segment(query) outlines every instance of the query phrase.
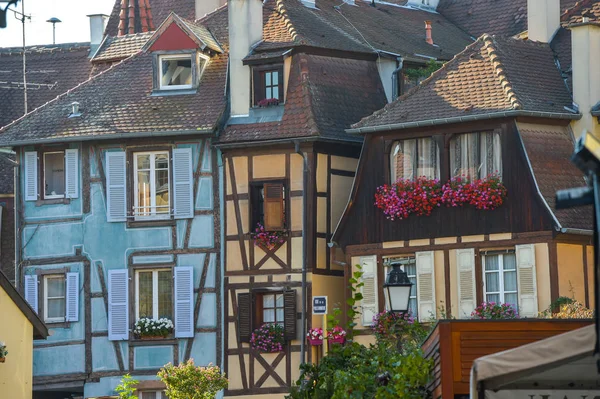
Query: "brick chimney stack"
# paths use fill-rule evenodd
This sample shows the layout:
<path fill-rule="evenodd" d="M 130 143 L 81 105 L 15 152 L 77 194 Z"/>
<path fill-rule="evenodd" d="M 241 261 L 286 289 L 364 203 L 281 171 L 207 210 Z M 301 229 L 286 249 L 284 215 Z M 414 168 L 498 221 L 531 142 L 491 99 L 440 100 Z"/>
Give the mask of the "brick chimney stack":
<path fill-rule="evenodd" d="M 431 45 L 433 45 L 432 32 L 432 30 L 431 21 L 427 20 L 425 22 L 426 40 L 426 42 Z"/>

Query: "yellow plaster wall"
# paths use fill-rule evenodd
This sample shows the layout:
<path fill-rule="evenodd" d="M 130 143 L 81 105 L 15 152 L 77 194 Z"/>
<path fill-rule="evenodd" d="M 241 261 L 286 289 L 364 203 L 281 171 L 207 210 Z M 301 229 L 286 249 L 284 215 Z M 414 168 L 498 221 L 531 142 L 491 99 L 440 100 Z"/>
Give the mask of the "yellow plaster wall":
<path fill-rule="evenodd" d="M 304 166 L 303 159 L 300 155 L 296 154 L 290 154 L 290 190 L 294 191 L 303 190 L 303 174 Z"/>
<path fill-rule="evenodd" d="M 341 157 L 331 155 L 331 168 L 336 169 L 354 172 L 357 170 L 358 159 L 353 158 Z"/>
<path fill-rule="evenodd" d="M 434 251 L 434 266 L 435 280 L 436 310 L 436 318 L 440 318 L 439 310 L 441 306 L 446 310 L 447 305 L 445 299 L 445 281 L 444 258 L 444 251 Z"/>
<path fill-rule="evenodd" d="M 474 235 L 472 236 L 464 236 L 461 238 L 462 242 L 466 243 L 469 242 L 479 242 L 484 241 L 484 235 Z"/>
<path fill-rule="evenodd" d="M 550 273 L 549 252 L 547 243 L 535 244 L 536 276 L 538 303 L 538 310 L 542 311 L 548 308 L 551 302 L 550 277 Z"/>
<path fill-rule="evenodd" d="M 326 233 L 327 227 L 326 212 L 327 206 L 327 199 L 322 197 L 317 197 L 317 232 L 322 233 Z"/>
<path fill-rule="evenodd" d="M 327 155 L 323 154 L 317 154 L 317 161 L 316 180 L 317 192 L 327 192 Z"/>
<path fill-rule="evenodd" d="M 426 246 L 430 244 L 430 239 L 417 239 L 415 240 L 410 240 L 409 242 L 409 246 Z"/>
<path fill-rule="evenodd" d="M 434 242 L 437 245 L 449 244 L 453 244 L 457 242 L 457 237 L 441 237 L 435 239 Z"/>
<path fill-rule="evenodd" d="M 393 248 L 400 248 L 404 247 L 404 241 L 393 241 L 391 242 L 383 242 L 382 244 L 382 248 L 386 249 Z"/>
<path fill-rule="evenodd" d="M 332 314 L 334 308 L 337 307 L 344 313 L 345 299 L 344 291 L 345 293 L 344 279 L 343 277 L 319 275 L 312 274 L 312 295 L 317 296 L 324 295 L 328 297 L 328 314 Z M 315 316 L 312 316 L 312 326 L 325 328 L 323 321 L 323 316 L 319 315 Z M 338 317 L 342 320 L 342 314 Z"/>
<path fill-rule="evenodd" d="M 248 157 L 243 156 L 241 157 L 234 157 L 233 160 L 236 183 L 237 193 L 240 194 L 244 193 L 248 193 Z"/>
<path fill-rule="evenodd" d="M 327 243 L 326 239 L 322 238 L 317 238 L 316 248 L 317 252 L 316 260 L 317 262 L 317 268 L 324 269 L 326 269 L 327 265 L 327 260 L 326 255 L 328 250 Z"/>
<path fill-rule="evenodd" d="M 290 225 L 292 231 L 302 231 L 303 213 L 303 201 L 302 197 L 292 197 L 290 202 L 291 212 L 290 210 L 291 215 L 290 220 L 291 218 L 291 227 Z"/>
<path fill-rule="evenodd" d="M 489 235 L 489 239 L 490 241 L 499 240 L 508 240 L 512 238 L 512 233 L 499 233 L 497 234 L 491 234 Z"/>
<path fill-rule="evenodd" d="M 594 276 L 594 246 L 586 246 L 587 254 L 588 286 L 589 306 L 590 310 L 595 308 Z"/>
<path fill-rule="evenodd" d="M 285 176 L 285 154 L 273 154 L 269 155 L 253 156 L 253 175 L 254 179 L 271 178 L 280 178 Z"/>
<path fill-rule="evenodd" d="M 332 232 L 336 227 L 346 207 L 354 179 L 351 177 L 332 175 L 331 178 L 331 219 L 331 226 Z"/>
<path fill-rule="evenodd" d="M 358 335 L 354 336 L 354 341 L 365 346 L 369 346 L 370 344 L 374 344 L 376 343 L 376 339 L 374 335 L 370 334 L 368 335 Z"/>
<path fill-rule="evenodd" d="M 558 272 L 559 296 L 573 297 L 582 303 L 585 303 L 585 294 L 583 268 L 583 246 L 581 245 L 559 243 L 557 246 Z"/>
<path fill-rule="evenodd" d="M 33 338 L 33 327 L 21 311 L 4 290 L 0 287 L 0 313 L 2 321 L 0 324 L 0 340 L 6 344 L 9 353 L 6 357 L 5 363 L 0 363 L 0 397 L 9 399 L 32 399 L 32 393 Z"/>
<path fill-rule="evenodd" d="M 238 231 L 236 215 L 235 208 L 235 204 L 233 200 L 227 202 L 227 235 L 237 235 Z M 240 214 L 242 221 L 242 233 L 246 233 L 249 232 L 249 225 L 248 227 L 249 219 L 249 200 L 239 200 L 239 208 Z"/>

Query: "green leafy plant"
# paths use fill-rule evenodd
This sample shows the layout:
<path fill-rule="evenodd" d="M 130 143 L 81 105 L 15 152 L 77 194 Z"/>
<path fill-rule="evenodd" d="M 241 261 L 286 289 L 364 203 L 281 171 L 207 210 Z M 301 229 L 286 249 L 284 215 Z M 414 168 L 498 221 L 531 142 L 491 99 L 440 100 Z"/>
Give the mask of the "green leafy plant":
<path fill-rule="evenodd" d="M 166 394 L 169 399 L 214 399 L 217 393 L 228 386 L 228 380 L 218 367 L 210 365 L 206 367 L 196 366 L 192 358 L 186 362 L 179 365 L 175 366 L 170 363 L 164 366 L 157 375 L 166 387 Z"/>
<path fill-rule="evenodd" d="M 331 313 L 327 315 L 327 328 L 330 329 L 340 325 L 340 316 L 342 312 L 340 308 L 336 306 L 336 307 L 333 308 Z"/>
<path fill-rule="evenodd" d="M 138 397 L 134 394 L 136 390 L 137 385 L 139 381 L 132 378 L 130 374 L 125 374 L 122 378 L 120 383 L 115 389 L 118 395 L 118 399 L 138 399 Z"/>
<path fill-rule="evenodd" d="M 0 341 L 0 358 L 2 358 L 7 357 L 5 356 L 9 354 L 8 353 L 7 348 L 4 342 Z"/>
<path fill-rule="evenodd" d="M 347 327 L 346 331 L 348 340 L 352 338 L 354 334 L 354 328 L 357 325 L 355 321 L 356 317 L 361 314 L 356 304 L 362 300 L 363 296 L 360 289 L 364 286 L 364 282 L 362 282 L 362 277 L 364 273 L 360 264 L 358 264 L 354 267 L 357 269 L 349 280 L 349 288 L 351 292 L 351 295 L 346 302 L 348 306 L 346 314 L 347 316 Z"/>
<path fill-rule="evenodd" d="M 422 80 L 428 77 L 443 66 L 443 63 L 434 60 L 430 60 L 425 67 L 413 68 L 407 68 L 403 69 L 403 73 L 406 78 L 413 82 L 417 84 Z"/>

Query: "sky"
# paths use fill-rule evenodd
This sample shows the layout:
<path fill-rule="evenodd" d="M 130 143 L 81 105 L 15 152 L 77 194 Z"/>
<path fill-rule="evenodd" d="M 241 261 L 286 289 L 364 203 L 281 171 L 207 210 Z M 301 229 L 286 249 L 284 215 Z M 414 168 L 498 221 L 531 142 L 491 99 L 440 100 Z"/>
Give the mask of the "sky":
<path fill-rule="evenodd" d="M 26 45 L 52 44 L 52 24 L 45 21 L 54 16 L 63 22 L 56 24 L 56 43 L 85 42 L 90 41 L 89 19 L 86 15 L 103 13 L 109 15 L 116 0 L 20 0 L 16 8 L 12 5 L 11 8 L 20 11 L 23 3 L 26 15 L 31 15 L 31 21 L 27 20 L 25 24 L 26 36 Z M 9 47 L 22 46 L 22 23 L 14 17 L 14 13 L 8 10 L 7 19 L 8 28 L 0 29 L 0 47 Z M 0 7 L 5 8 L 7 0 L 0 0 Z"/>

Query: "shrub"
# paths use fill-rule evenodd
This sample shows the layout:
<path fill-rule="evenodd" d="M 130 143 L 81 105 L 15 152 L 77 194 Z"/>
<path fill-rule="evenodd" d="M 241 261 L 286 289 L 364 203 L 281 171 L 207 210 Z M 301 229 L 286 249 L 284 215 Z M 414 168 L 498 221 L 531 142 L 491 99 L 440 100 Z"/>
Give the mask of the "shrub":
<path fill-rule="evenodd" d="M 118 395 L 119 399 L 138 399 L 138 397 L 134 394 L 136 390 L 136 387 L 139 381 L 132 378 L 130 374 L 125 374 L 122 378 L 120 383 L 115 389 Z"/>
<path fill-rule="evenodd" d="M 552 318 L 559 319 L 589 319 L 594 318 L 594 311 L 585 307 L 584 305 L 574 299 L 572 302 L 564 304 L 560 307 L 560 311 L 552 315 Z"/>
<path fill-rule="evenodd" d="M 264 324 L 253 332 L 250 341 L 252 348 L 253 348 L 262 352 L 279 352 L 283 351 L 283 346 L 285 342 L 284 335 L 283 326 L 276 323 Z"/>
<path fill-rule="evenodd" d="M 174 327 L 173 323 L 170 319 L 166 318 L 155 319 L 147 318 L 141 318 L 136 321 L 134 328 L 134 334 L 139 337 L 166 337 L 172 332 Z"/>
<path fill-rule="evenodd" d="M 494 302 L 484 302 L 479 306 L 470 314 L 473 319 L 514 319 L 518 318 L 517 312 L 511 304 L 506 303 L 502 304 L 498 304 Z"/>
<path fill-rule="evenodd" d="M 192 358 L 186 362 L 179 365 L 175 366 L 170 363 L 163 367 L 157 375 L 166 386 L 166 394 L 169 399 L 214 399 L 217 393 L 228 386 L 228 380 L 221 372 L 220 367 L 210 365 L 206 367 L 196 366 Z"/>

